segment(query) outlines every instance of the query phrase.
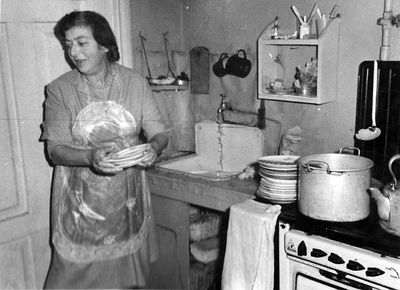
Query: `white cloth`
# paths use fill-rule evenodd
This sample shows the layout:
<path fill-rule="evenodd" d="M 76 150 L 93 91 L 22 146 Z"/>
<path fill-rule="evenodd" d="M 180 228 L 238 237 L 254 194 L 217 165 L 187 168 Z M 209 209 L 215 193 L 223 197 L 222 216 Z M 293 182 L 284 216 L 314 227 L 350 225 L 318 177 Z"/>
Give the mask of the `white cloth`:
<path fill-rule="evenodd" d="M 276 222 L 281 210 L 281 206 L 261 203 L 253 200 L 248 200 L 242 203 L 231 206 L 228 228 L 227 241 L 222 278 L 222 290 L 247 290 L 251 289 L 258 290 L 272 290 L 274 285 L 274 237 Z"/>

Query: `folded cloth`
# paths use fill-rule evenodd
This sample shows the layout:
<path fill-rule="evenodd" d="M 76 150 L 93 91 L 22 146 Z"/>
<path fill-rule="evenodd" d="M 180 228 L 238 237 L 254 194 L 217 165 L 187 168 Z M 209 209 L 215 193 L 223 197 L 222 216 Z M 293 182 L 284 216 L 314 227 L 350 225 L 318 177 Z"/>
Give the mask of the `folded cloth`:
<path fill-rule="evenodd" d="M 227 241 L 221 285 L 223 290 L 258 289 L 266 290 L 273 289 L 274 285 L 274 237 L 276 222 L 281 210 L 281 206 L 261 203 L 253 200 L 248 200 L 242 203 L 234 205 L 230 208 L 230 213 L 227 237 Z"/>

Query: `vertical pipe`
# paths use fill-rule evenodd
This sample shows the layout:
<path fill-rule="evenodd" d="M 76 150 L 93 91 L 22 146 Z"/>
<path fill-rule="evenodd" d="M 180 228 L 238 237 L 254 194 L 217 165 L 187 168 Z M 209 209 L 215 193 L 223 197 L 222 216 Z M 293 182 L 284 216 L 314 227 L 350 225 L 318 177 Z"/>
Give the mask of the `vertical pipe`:
<path fill-rule="evenodd" d="M 386 25 L 384 25 L 382 29 L 382 45 L 380 49 L 380 60 L 385 61 L 389 60 L 390 58 L 390 46 L 391 32 L 391 28 Z"/>
<path fill-rule="evenodd" d="M 392 8 L 392 0 L 386 0 L 384 6 L 385 12 L 391 12 Z"/>
<path fill-rule="evenodd" d="M 392 0 L 385 0 L 383 18 L 380 19 L 379 24 L 382 25 L 382 44 L 380 50 L 380 60 L 384 61 L 389 60 L 390 56 L 390 50 L 391 32 L 391 28 L 392 6 Z"/>

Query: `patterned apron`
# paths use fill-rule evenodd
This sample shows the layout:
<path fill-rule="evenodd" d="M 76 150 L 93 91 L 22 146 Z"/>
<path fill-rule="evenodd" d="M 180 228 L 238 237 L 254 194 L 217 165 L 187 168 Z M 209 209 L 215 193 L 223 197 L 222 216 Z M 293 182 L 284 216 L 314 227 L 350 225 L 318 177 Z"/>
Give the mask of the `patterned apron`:
<path fill-rule="evenodd" d="M 57 166 L 55 172 L 60 178 L 55 178 L 53 198 L 53 241 L 57 250 L 62 257 L 72 262 L 89 262 L 117 258 L 134 253 L 139 249 L 148 235 L 150 216 L 150 197 L 144 169 L 130 167 L 115 175 L 102 175 L 87 167 L 71 167 Z M 93 102 L 79 112 L 73 125 L 72 130 L 74 145 L 78 148 L 90 148 L 108 146 L 112 145 L 122 149 L 139 143 L 137 139 L 135 118 L 123 106 L 112 101 Z"/>

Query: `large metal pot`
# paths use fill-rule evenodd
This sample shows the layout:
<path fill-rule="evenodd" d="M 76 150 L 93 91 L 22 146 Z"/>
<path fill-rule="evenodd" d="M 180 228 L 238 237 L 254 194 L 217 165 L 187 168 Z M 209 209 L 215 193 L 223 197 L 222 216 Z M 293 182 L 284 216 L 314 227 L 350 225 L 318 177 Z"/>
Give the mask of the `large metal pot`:
<path fill-rule="evenodd" d="M 371 169 L 374 165 L 372 160 L 360 156 L 359 148 L 349 147 L 340 148 L 340 153 L 317 154 L 302 157 L 298 159 L 299 170 L 298 191 L 298 204 L 300 212 L 309 217 L 320 220 L 339 222 L 351 222 L 361 220 L 369 216 L 370 210 L 370 198 L 367 190 L 370 186 L 371 182 Z M 358 155 L 342 154 L 343 149 L 358 150 Z"/>

